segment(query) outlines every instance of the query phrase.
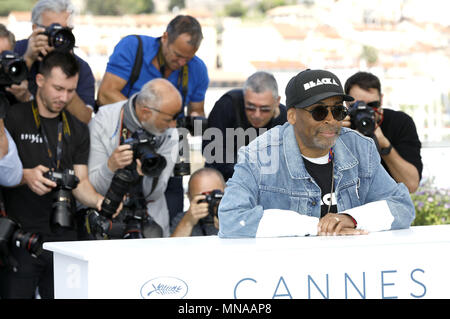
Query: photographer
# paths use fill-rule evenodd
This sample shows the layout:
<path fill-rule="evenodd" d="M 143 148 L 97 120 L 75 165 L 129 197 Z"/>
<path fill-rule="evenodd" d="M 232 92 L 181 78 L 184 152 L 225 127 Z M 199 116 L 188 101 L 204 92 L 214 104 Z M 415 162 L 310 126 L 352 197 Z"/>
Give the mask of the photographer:
<path fill-rule="evenodd" d="M 57 48 L 50 31 L 52 24 L 59 24 L 58 28 L 63 28 L 59 34 L 62 35 L 62 43 L 73 42 L 71 46 L 58 46 L 57 50 L 61 50 L 73 52 L 73 45 L 75 41 L 72 32 L 72 20 L 75 9 L 69 0 L 39 0 L 32 9 L 32 33 L 28 39 L 17 41 L 14 51 L 25 58 L 29 71 L 28 86 L 29 92 L 35 96 L 37 87 L 35 77 L 39 68 L 40 62 L 45 55 Z M 80 67 L 79 77 L 76 88 L 76 92 L 73 98 L 66 109 L 84 123 L 89 123 L 95 102 L 95 81 L 90 67 L 86 61 L 75 55 Z"/>
<path fill-rule="evenodd" d="M 181 237 L 211 235 L 217 235 L 219 227 L 219 223 L 217 215 L 217 210 L 226 185 L 221 173 L 215 169 L 205 167 L 194 172 L 191 176 L 189 181 L 187 194 L 190 202 L 190 206 L 187 212 L 181 212 L 175 216 L 172 222 L 172 233 L 171 237 Z"/>
<path fill-rule="evenodd" d="M 143 164 L 141 160 L 135 159 L 135 154 L 131 145 L 123 142 L 142 129 L 152 138 L 156 141 L 156 155 L 164 157 L 166 164 L 164 169 L 156 176 L 144 176 L 142 180 L 142 191 L 145 197 L 148 213 L 163 230 L 163 236 L 169 236 L 169 216 L 164 194 L 169 177 L 173 170 L 178 149 L 178 133 L 175 127 L 176 119 L 181 107 L 181 95 L 169 81 L 159 78 L 150 81 L 128 100 L 115 103 L 101 108 L 89 125 L 91 137 L 91 146 L 89 158 L 89 177 L 96 190 L 102 194 L 106 194 L 112 183 L 113 178 L 117 175 L 118 170 L 123 169 L 136 162 L 138 171 L 141 175 L 149 175 L 142 171 Z"/>
<path fill-rule="evenodd" d="M 23 174 L 22 183 L 17 187 L 4 189 L 5 206 L 8 216 L 18 221 L 26 232 L 40 233 L 45 241 L 65 241 L 77 239 L 77 232 L 73 229 L 74 197 L 84 205 L 100 209 L 103 197 L 95 191 L 88 178 L 89 133 L 88 127 L 65 110 L 74 96 L 78 79 L 79 65 L 72 53 L 53 51 L 45 56 L 41 63 L 36 79 L 38 87 L 35 100 L 12 106 L 7 114 L 5 124 L 16 144 L 23 164 Z M 42 298 L 53 298 L 53 260 L 51 252 L 45 251 L 36 258 L 32 258 L 29 253 L 22 249 L 14 249 L 10 252 L 17 260 L 20 266 L 17 272 L 8 271 L 2 283 L 2 297 L 7 298 L 33 298 L 37 287 Z"/>
<path fill-rule="evenodd" d="M 28 90 L 28 80 L 24 79 L 17 83 L 7 83 L 7 85 L 2 85 L 0 88 L 0 94 L 4 93 L 8 100 L 10 105 L 15 104 L 19 102 L 25 102 L 30 100 L 31 94 Z M 7 51 L 12 51 L 14 48 L 16 43 L 14 34 L 7 29 L 3 24 L 0 24 L 0 53 Z M 2 72 L 6 72 L 3 69 Z M 19 72 L 22 70 L 18 70 Z"/>
<path fill-rule="evenodd" d="M 348 104 L 352 114 L 352 106 L 356 103 L 362 104 L 362 109 L 367 108 L 373 110 L 373 121 L 375 125 L 371 132 L 364 135 L 370 135 L 376 141 L 381 158 L 382 165 L 395 181 L 406 185 L 410 193 L 415 192 L 418 188 L 422 173 L 423 166 L 420 153 L 421 145 L 413 119 L 404 112 L 382 108 L 383 96 L 379 79 L 373 74 L 366 72 L 357 72 L 347 80 L 344 87 L 345 93 L 353 97 L 355 101 Z M 352 118 L 347 116 L 342 125 L 345 127 L 353 127 Z"/>
<path fill-rule="evenodd" d="M 268 72 L 259 71 L 248 77 L 242 89 L 235 89 L 227 92 L 216 102 L 208 117 L 208 128 L 218 128 L 221 132 L 221 139 L 217 136 L 211 137 L 210 141 L 204 138 L 202 147 L 206 162 L 205 166 L 214 168 L 220 171 L 226 182 L 233 174 L 234 170 L 234 166 L 237 161 L 237 152 L 240 147 L 248 144 L 255 138 L 264 132 L 278 125 L 284 124 L 287 120 L 287 114 L 286 107 L 280 103 L 280 97 L 278 93 L 278 85 L 274 76 Z M 228 137 L 227 131 L 232 129 L 236 131 L 242 128 L 245 132 L 245 140 L 241 139 L 239 134 L 235 134 L 234 139 L 230 141 Z M 214 145 L 218 145 L 214 155 L 210 154 L 210 150 Z M 226 160 L 229 158 L 233 160 Z"/>

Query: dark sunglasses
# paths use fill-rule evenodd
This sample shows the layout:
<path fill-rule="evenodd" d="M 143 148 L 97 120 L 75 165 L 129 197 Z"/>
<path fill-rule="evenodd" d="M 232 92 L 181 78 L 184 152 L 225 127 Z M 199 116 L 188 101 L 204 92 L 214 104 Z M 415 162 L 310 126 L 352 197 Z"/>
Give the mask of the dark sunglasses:
<path fill-rule="evenodd" d="M 379 101 L 374 101 L 366 103 L 366 105 L 372 108 L 379 108 L 381 106 L 381 102 Z M 354 107 L 356 104 L 361 103 L 360 101 L 356 101 L 355 103 L 350 104 L 350 107 Z"/>
<path fill-rule="evenodd" d="M 328 115 L 329 109 L 328 111 L 329 106 L 319 105 L 311 110 L 303 109 L 311 114 L 314 120 L 319 121 L 323 121 Z M 331 111 L 333 118 L 337 121 L 341 121 L 347 116 L 348 112 L 347 108 L 343 105 L 340 105 L 332 107 Z"/>

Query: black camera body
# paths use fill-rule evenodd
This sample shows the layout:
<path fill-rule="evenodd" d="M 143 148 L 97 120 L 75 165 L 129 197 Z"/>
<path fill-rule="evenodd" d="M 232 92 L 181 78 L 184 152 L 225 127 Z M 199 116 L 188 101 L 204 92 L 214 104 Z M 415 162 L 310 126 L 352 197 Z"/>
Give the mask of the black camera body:
<path fill-rule="evenodd" d="M 56 183 L 58 185 L 53 190 L 53 201 L 52 208 L 53 208 L 50 220 L 50 226 L 53 232 L 58 232 L 60 228 L 72 229 L 74 226 L 73 209 L 74 211 L 74 201 L 72 193 L 72 190 L 75 189 L 80 181 L 73 171 L 74 170 L 67 169 L 63 170 L 50 170 L 44 174 L 44 177 Z"/>
<path fill-rule="evenodd" d="M 361 101 L 357 101 L 351 105 L 349 109 L 349 112 L 351 124 L 351 128 L 355 129 L 365 136 L 372 137 L 374 136 L 375 126 L 376 122 L 375 117 L 375 113 L 372 107 L 369 107 L 365 102 Z"/>
<path fill-rule="evenodd" d="M 5 265 L 14 269 L 18 267 L 17 263 L 13 257 L 9 254 L 9 248 L 13 246 L 27 250 L 33 257 L 37 257 L 42 251 L 42 240 L 39 234 L 24 232 L 21 227 L 20 224 L 9 218 L 5 217 L 0 217 L 0 265 Z"/>
<path fill-rule="evenodd" d="M 195 133 L 199 133 L 199 135 L 203 135 L 201 134 L 206 130 L 207 126 L 207 118 L 200 116 L 183 116 L 185 117 L 181 117 L 177 118 L 177 128 L 183 128 L 187 129 L 192 136 L 195 136 Z M 200 130 L 200 131 L 194 129 L 199 126 Z"/>
<path fill-rule="evenodd" d="M 48 27 L 46 27 L 44 32 L 42 33 L 48 37 L 48 42 L 49 46 L 56 48 L 55 49 L 67 52 L 71 51 L 75 45 L 75 38 L 70 28 L 64 27 L 57 23 L 53 23 Z"/>
<path fill-rule="evenodd" d="M 201 220 L 203 224 L 214 224 L 214 216 L 217 216 L 217 207 L 219 204 L 224 194 L 221 190 L 216 189 L 210 192 L 205 192 L 201 194 L 205 195 L 205 199 L 198 201 L 198 203 L 200 203 L 204 202 L 208 203 L 208 208 L 209 214 Z"/>
<path fill-rule="evenodd" d="M 24 59 L 17 54 L 11 51 L 3 51 L 0 55 L 0 87 L 4 87 L 9 86 L 13 84 L 19 84 L 27 78 L 28 70 Z"/>
<path fill-rule="evenodd" d="M 140 129 L 133 133 L 130 139 L 125 140 L 124 144 L 131 145 L 133 151 L 134 159 L 138 159 L 141 161 L 141 165 L 142 173 L 147 176 L 152 177 L 159 176 L 167 164 L 166 160 L 163 156 L 159 155 L 156 151 L 156 141 L 155 136 L 151 135 L 144 130 Z"/>
<path fill-rule="evenodd" d="M 124 197 L 131 189 L 135 185 L 139 182 L 140 177 L 136 169 L 136 163 L 135 159 L 139 159 L 141 162 L 141 169 L 144 175 L 151 177 L 155 177 L 159 176 L 167 164 L 165 158 L 156 152 L 156 141 L 154 136 L 141 129 L 140 129 L 133 133 L 131 138 L 124 141 L 124 144 L 130 145 L 133 152 L 134 161 L 129 165 L 122 169 L 118 169 L 113 176 L 110 186 L 103 200 L 101 214 L 107 218 L 111 218 L 117 210 Z"/>

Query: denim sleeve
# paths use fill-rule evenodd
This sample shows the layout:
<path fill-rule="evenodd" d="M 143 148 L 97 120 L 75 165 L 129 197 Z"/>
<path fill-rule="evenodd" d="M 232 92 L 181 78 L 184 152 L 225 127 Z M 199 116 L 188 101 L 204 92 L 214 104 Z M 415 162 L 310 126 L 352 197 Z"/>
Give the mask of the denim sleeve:
<path fill-rule="evenodd" d="M 8 187 L 15 186 L 21 182 L 23 170 L 22 163 L 18 155 L 17 148 L 12 138 L 7 130 L 5 128 L 5 132 L 8 140 L 8 152 L 0 161 L 0 185 Z"/>
<path fill-rule="evenodd" d="M 415 217 L 415 209 L 408 190 L 406 186 L 402 183 L 396 183 L 383 167 L 380 161 L 380 157 L 374 145 L 370 151 L 371 155 L 371 163 L 376 163 L 372 171 L 370 184 L 367 194 L 366 203 L 385 199 L 389 207 L 390 211 L 394 218 L 394 221 L 392 222 L 391 229 L 398 229 L 409 228 Z"/>
<path fill-rule="evenodd" d="M 259 191 L 258 184 L 259 169 L 255 163 L 250 163 L 249 159 L 248 148 L 241 148 L 238 155 L 238 162 L 235 167 L 235 171 L 232 178 L 228 180 L 224 195 L 219 206 L 219 237 L 224 238 L 249 237 L 255 237 L 259 224 L 263 214 L 263 207 L 257 204 Z"/>

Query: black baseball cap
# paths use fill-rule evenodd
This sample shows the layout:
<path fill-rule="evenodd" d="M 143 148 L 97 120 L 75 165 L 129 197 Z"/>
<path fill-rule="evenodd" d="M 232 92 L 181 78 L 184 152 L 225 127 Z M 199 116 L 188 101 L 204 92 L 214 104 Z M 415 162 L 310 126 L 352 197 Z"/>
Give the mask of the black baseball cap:
<path fill-rule="evenodd" d="M 296 108 L 305 108 L 327 98 L 335 96 L 342 96 L 344 101 L 352 101 L 355 99 L 348 95 L 344 94 L 344 91 L 340 81 L 336 75 L 331 72 L 324 70 L 316 70 L 306 69 L 295 76 L 289 81 L 285 89 L 286 99 L 286 104 L 287 108 L 295 107 Z"/>

